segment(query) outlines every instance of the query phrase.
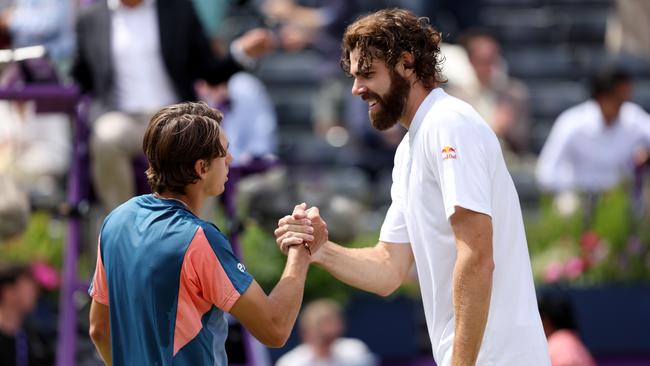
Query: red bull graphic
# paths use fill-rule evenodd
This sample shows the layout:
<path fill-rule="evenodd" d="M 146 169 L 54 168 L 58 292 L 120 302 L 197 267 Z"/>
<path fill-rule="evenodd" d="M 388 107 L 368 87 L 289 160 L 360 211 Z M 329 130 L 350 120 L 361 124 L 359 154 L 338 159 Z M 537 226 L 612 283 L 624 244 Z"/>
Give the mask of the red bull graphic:
<path fill-rule="evenodd" d="M 447 145 L 442 150 L 442 154 L 443 160 L 452 159 L 456 159 L 456 150 L 454 147 Z"/>

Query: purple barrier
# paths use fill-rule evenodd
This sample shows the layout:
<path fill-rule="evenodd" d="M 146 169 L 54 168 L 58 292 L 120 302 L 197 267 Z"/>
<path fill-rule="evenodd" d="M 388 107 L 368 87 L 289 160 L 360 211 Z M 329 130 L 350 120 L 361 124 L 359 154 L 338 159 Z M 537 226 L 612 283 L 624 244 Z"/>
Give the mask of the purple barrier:
<path fill-rule="evenodd" d="M 79 89 L 75 86 L 49 85 L 30 85 L 26 86 L 0 89 L 0 99 L 9 100 L 36 101 L 38 112 L 60 112 L 69 114 L 72 119 L 74 135 L 73 148 L 73 155 L 70 173 L 68 177 L 67 202 L 71 214 L 68 220 L 68 233 L 64 250 L 64 260 L 59 309 L 57 357 L 57 366 L 71 366 L 75 364 L 76 311 L 74 303 L 74 294 L 81 288 L 81 282 L 77 277 L 77 267 L 78 251 L 80 240 L 80 218 L 75 213 L 79 204 L 86 199 L 88 194 L 87 179 L 84 180 L 83 160 L 87 151 L 86 142 L 87 138 L 86 127 L 86 103 L 80 102 L 80 96 Z"/>

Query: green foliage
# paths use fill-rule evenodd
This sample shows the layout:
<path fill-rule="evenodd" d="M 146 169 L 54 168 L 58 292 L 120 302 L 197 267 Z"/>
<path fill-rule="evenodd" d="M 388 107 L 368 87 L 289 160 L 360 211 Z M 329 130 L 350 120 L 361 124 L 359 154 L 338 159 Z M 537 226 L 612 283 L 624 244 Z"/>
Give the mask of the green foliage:
<path fill-rule="evenodd" d="M 50 265 L 56 268 L 61 268 L 62 264 L 62 257 L 64 234 L 66 229 L 64 221 L 52 218 L 49 214 L 43 212 L 33 213 L 29 224 L 25 232 L 21 235 L 6 242 L 0 244 L 0 258 L 9 262 L 24 263 L 30 263 L 36 261 L 41 261 Z"/>
<path fill-rule="evenodd" d="M 633 212 L 628 187 L 623 185 L 613 190 L 600 194 L 595 202 L 591 215 L 585 214 L 589 206 L 584 202 L 589 202 L 585 196 L 580 197 L 581 206 L 574 213 L 561 215 L 555 207 L 550 197 L 543 197 L 538 217 L 528 217 L 526 221 L 527 238 L 532 259 L 533 272 L 537 282 L 554 282 L 561 281 L 579 285 L 601 284 L 611 282 L 650 280 L 650 231 L 647 224 L 648 216 L 641 217 Z"/>

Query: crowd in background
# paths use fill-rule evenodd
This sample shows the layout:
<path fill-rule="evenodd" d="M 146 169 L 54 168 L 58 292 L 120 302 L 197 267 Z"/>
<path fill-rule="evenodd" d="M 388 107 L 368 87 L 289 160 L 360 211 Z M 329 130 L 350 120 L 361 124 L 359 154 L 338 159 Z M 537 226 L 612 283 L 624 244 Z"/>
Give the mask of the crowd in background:
<path fill-rule="evenodd" d="M 400 126 L 381 133 L 371 129 L 364 101 L 350 96 L 350 82 L 339 68 L 341 36 L 347 24 L 361 13 L 385 7 L 404 7 L 430 19 L 444 34 L 446 92 L 470 103 L 492 128 L 499 139 L 514 180 L 523 196 L 550 194 L 559 209 L 584 209 L 588 226 L 590 205 L 574 203 L 585 195 L 590 198 L 626 182 L 640 180 L 647 171 L 650 148 L 650 105 L 633 103 L 636 72 L 620 59 L 635 59 L 650 70 L 650 3 L 640 0 L 612 0 L 603 47 L 612 57 L 594 62 L 590 69 L 582 70 L 585 99 L 554 116 L 554 123 L 542 128 L 532 114 L 531 93 L 525 81 L 512 76 L 497 32 L 481 22 L 481 0 L 451 1 L 384 0 L 267 0 L 234 2 L 207 0 L 0 0 L 0 48 L 29 50 L 34 55 L 18 61 L 18 51 L 1 60 L 0 88 L 49 83 L 77 87 L 92 100 L 87 115 L 89 123 L 89 174 L 92 191 L 84 248 L 93 257 L 98 227 L 106 214 L 135 194 L 148 193 L 142 178 L 144 167 L 141 143 L 147 120 L 162 106 L 188 100 L 203 100 L 224 113 L 223 126 L 228 136 L 235 167 L 243 169 L 261 161 L 267 169 L 242 181 L 238 191 L 246 201 L 246 211 L 271 227 L 296 202 L 306 201 L 322 206 L 323 217 L 333 219 L 331 236 L 347 238 L 374 226 L 387 206 L 393 153 L 405 132 Z M 71 115 L 47 111 L 34 101 L 0 101 L 0 243 L 20 235 L 30 222 L 30 212 L 44 209 L 54 213 L 64 201 L 72 151 Z M 0 355 L 38 365 L 34 357 L 52 358 L 36 331 L 26 334 L 21 322 L 35 305 L 39 277 L 31 267 L 2 264 L 0 283 Z M 305 344 L 279 360 L 278 366 L 310 364 L 319 352 L 357 360 L 325 362 L 321 365 L 375 365 L 376 359 L 359 340 L 337 339 L 344 333 L 338 305 L 324 301 L 305 309 L 300 327 Z M 641 188 L 637 215 L 643 216 L 649 203 Z M 540 129 L 545 131 L 541 146 L 534 143 Z M 575 344 L 574 329 L 562 334 Z M 323 319 L 333 323 L 328 329 L 316 325 Z M 300 95 L 307 83 L 313 92 L 309 95 Z M 586 359 L 593 364 L 587 350 L 580 350 Z M 204 216 L 211 217 L 215 211 L 209 207 Z M 297 100 L 308 110 L 301 114 Z M 274 75 L 273 70 L 284 70 L 283 75 Z M 333 351 L 322 351 L 325 342 Z M 286 74 L 291 80 L 277 80 Z"/>

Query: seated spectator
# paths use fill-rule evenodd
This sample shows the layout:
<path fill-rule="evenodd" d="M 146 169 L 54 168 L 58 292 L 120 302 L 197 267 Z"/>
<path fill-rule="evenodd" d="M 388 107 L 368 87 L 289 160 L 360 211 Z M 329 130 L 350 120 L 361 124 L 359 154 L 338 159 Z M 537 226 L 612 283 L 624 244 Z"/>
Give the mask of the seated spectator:
<path fill-rule="evenodd" d="M 349 80 L 342 78 L 339 65 L 340 51 L 340 41 L 346 27 L 354 17 L 360 5 L 360 0 L 319 0 L 310 2 L 310 6 L 300 5 L 306 2 L 293 0 L 265 0 L 262 9 L 266 16 L 279 24 L 279 41 L 282 48 L 289 52 L 295 52 L 310 48 L 316 51 L 320 57 L 319 62 L 313 67 L 314 73 L 313 77 L 319 81 L 319 89 L 312 100 L 311 106 L 313 126 L 316 134 L 324 138 L 330 129 L 341 126 L 343 122 L 345 105 L 349 99 Z"/>
<path fill-rule="evenodd" d="M 200 24 L 191 2 L 183 0 L 155 1 L 150 0 L 99 0 L 81 11 L 77 26 L 77 54 L 73 67 L 73 75 L 82 88 L 94 97 L 90 112 L 93 123 L 90 144 L 94 188 L 105 209 L 109 210 L 121 204 L 136 193 L 132 159 L 141 155 L 142 141 L 147 122 L 153 113 L 161 107 L 181 101 L 197 100 L 193 84 L 198 80 L 205 80 L 212 84 L 220 84 L 244 66 L 253 66 L 257 58 L 270 51 L 273 45 L 271 32 L 260 29 L 251 30 L 233 42 L 228 55 L 220 59 L 215 56 Z"/>
<path fill-rule="evenodd" d="M 200 98 L 210 105 L 224 111 L 224 117 L 222 124 L 224 130 L 229 137 L 229 150 L 233 158 L 233 166 L 244 165 L 255 158 L 267 157 L 276 154 L 276 138 L 277 118 L 272 101 L 263 83 L 250 73 L 240 72 L 232 76 L 227 83 L 222 83 L 214 87 L 203 81 L 198 83 L 197 89 Z"/>
<path fill-rule="evenodd" d="M 506 159 L 511 155 L 516 154 L 521 155 L 529 150 L 528 143 L 530 131 L 530 125 L 528 105 L 529 96 L 527 87 L 520 81 L 510 77 L 507 73 L 504 61 L 502 57 L 499 44 L 493 36 L 480 30 L 473 30 L 464 34 L 462 41 L 475 74 L 476 78 L 465 84 L 456 84 L 448 90 L 450 94 L 464 100 L 473 106 L 492 128 L 501 141 Z"/>
<path fill-rule="evenodd" d="M 596 364 L 592 356 L 577 334 L 576 323 L 574 317 L 573 309 L 570 302 L 565 297 L 545 295 L 540 297 L 539 304 L 539 308 L 545 333 L 547 338 L 551 362 L 552 366 L 595 366 Z"/>
<path fill-rule="evenodd" d="M 71 155 L 69 117 L 56 113 L 36 113 L 36 102 L 16 102 L 0 101 L 0 159 L 0 173 L 8 175 L 18 183 L 22 190 L 29 195 L 31 202 L 39 206 L 55 206 L 63 199 L 62 178 L 67 174 Z"/>
<path fill-rule="evenodd" d="M 38 294 L 38 286 L 32 275 L 29 267 L 21 265 L 0 264 L 0 365 L 20 365 L 24 366 L 52 364 L 52 355 L 47 352 L 34 332 L 27 330 L 24 325 L 25 318 L 35 307 Z"/>
<path fill-rule="evenodd" d="M 287 353 L 278 360 L 275 366 L 366 366 L 377 365 L 377 360 L 362 341 L 356 339 L 342 338 L 344 330 L 344 323 L 339 305 L 332 300 L 320 299 L 309 304 L 303 309 L 300 319 L 300 332 L 303 343 Z"/>
<path fill-rule="evenodd" d="M 555 122 L 540 155 L 536 171 L 538 183 L 542 189 L 558 193 L 581 191 L 586 192 L 600 192 L 608 190 L 620 183 L 622 179 L 630 174 L 634 165 L 643 164 L 648 155 L 643 152 L 650 148 L 650 115 L 642 109 L 639 105 L 629 102 L 632 94 L 632 84 L 630 76 L 624 71 L 615 67 L 609 67 L 595 72 L 591 79 L 591 99 L 569 109 L 562 113 Z"/>

